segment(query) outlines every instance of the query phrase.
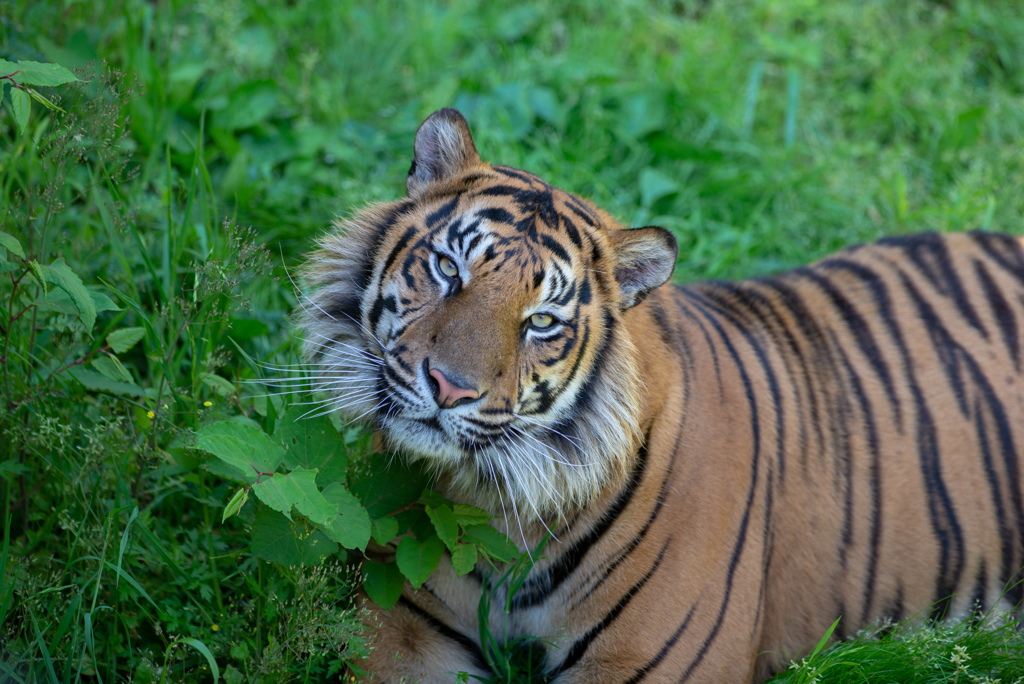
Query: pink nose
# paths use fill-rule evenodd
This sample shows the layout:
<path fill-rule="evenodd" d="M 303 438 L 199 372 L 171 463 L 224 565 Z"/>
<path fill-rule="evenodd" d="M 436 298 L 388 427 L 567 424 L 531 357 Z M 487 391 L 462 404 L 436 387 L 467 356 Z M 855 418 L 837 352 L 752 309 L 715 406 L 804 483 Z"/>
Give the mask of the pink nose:
<path fill-rule="evenodd" d="M 430 369 L 428 375 L 437 382 L 438 387 L 436 397 L 436 402 L 440 408 L 451 408 L 455 406 L 463 399 L 473 400 L 479 398 L 479 394 L 474 388 L 466 388 L 458 386 L 449 381 L 445 375 L 438 369 Z"/>

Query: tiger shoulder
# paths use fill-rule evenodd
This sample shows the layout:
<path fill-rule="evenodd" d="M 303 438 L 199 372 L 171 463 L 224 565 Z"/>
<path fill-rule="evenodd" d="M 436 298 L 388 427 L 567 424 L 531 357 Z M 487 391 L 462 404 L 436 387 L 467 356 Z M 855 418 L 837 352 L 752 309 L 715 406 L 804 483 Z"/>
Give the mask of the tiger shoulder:
<path fill-rule="evenodd" d="M 758 682 L 809 651 L 839 617 L 834 636 L 840 639 L 879 619 L 964 616 L 975 610 L 1017 610 L 1024 562 L 1024 374 L 1024 250 L 1020 238 L 985 232 L 896 237 L 853 248 L 781 275 L 734 282 L 668 283 L 677 261 L 676 240 L 660 227 L 626 229 L 601 208 L 526 171 L 481 161 L 463 115 L 447 108 L 431 115 L 417 131 L 405 198 L 365 208 L 321 239 L 304 270 L 306 297 L 296 316 L 306 352 L 343 419 L 368 421 L 389 450 L 428 465 L 446 497 L 494 512 L 496 526 L 526 551 L 548 542 L 514 595 L 485 564 L 460 577 L 447 560 L 418 591 L 406 586 L 398 605 L 386 612 L 366 600 L 375 634 L 374 652 L 360 665 L 377 682 L 453 683 L 457 676 L 492 677 L 483 633 L 530 641 L 534 670 L 551 683 Z M 479 610 L 484 591 L 490 592 L 490 613 Z"/>

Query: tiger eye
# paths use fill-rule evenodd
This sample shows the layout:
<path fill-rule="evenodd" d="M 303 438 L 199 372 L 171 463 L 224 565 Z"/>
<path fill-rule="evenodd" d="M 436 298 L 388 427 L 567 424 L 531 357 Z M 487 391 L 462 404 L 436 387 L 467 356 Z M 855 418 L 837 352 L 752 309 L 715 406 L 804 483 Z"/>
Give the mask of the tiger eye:
<path fill-rule="evenodd" d="M 530 318 L 531 325 L 538 329 L 545 329 L 551 327 L 554 323 L 554 318 L 550 314 L 542 313 L 535 313 Z"/>
<path fill-rule="evenodd" d="M 458 269 L 454 262 L 449 257 L 441 257 L 438 261 L 439 269 L 445 276 L 453 278 L 458 275 Z"/>

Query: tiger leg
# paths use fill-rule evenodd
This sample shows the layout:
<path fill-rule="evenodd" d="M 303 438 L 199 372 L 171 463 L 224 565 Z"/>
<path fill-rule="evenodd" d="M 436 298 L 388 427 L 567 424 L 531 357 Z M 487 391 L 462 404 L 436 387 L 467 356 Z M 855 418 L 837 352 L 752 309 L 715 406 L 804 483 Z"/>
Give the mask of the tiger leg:
<path fill-rule="evenodd" d="M 367 622 L 375 632 L 372 654 L 357 665 L 372 674 L 368 679 L 376 684 L 452 684 L 460 672 L 487 678 L 491 675 L 478 645 L 466 635 L 448 626 L 420 608 L 413 602 L 403 598 L 394 608 L 385 612 L 368 600 L 364 601 L 364 607 L 369 615 Z"/>

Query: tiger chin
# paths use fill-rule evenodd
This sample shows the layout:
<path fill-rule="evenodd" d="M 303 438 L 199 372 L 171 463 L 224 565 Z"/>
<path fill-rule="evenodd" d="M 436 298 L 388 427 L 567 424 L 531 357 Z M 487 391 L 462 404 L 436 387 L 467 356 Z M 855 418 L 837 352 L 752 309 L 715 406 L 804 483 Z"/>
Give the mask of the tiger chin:
<path fill-rule="evenodd" d="M 551 538 L 504 613 L 506 587 L 496 586 L 487 629 L 500 638 L 536 637 L 543 681 L 557 683 L 756 682 L 809 651 L 837 618 L 839 639 L 882 618 L 963 616 L 974 610 L 1011 610 L 1020 603 L 1024 540 L 1024 249 L 1019 238 L 983 233 L 896 237 L 849 249 L 791 273 L 745 281 L 666 285 L 678 260 L 676 241 L 661 227 L 626 229 L 600 208 L 525 171 L 481 161 L 463 115 L 447 108 L 430 115 L 416 133 L 406 198 L 365 208 L 322 239 L 304 269 L 307 298 L 296 317 L 308 360 L 344 419 L 370 421 L 387 447 L 428 465 L 447 497 L 494 511 L 498 527 L 526 551 Z M 485 569 L 459 578 L 446 561 L 420 590 L 406 589 L 395 609 L 374 611 L 375 648 L 362 667 L 378 682 L 453 682 L 459 672 L 488 677 L 478 613 Z"/>

